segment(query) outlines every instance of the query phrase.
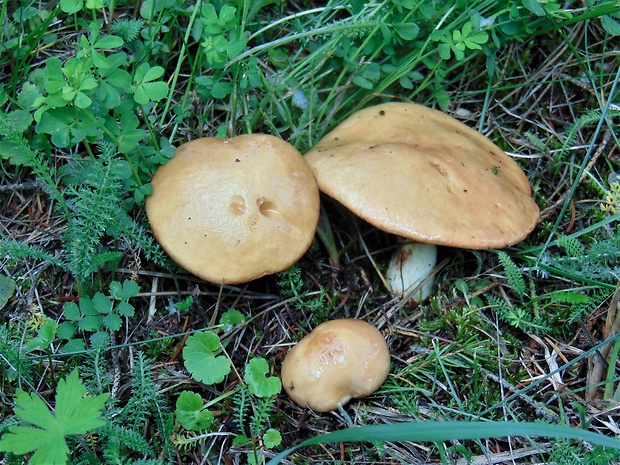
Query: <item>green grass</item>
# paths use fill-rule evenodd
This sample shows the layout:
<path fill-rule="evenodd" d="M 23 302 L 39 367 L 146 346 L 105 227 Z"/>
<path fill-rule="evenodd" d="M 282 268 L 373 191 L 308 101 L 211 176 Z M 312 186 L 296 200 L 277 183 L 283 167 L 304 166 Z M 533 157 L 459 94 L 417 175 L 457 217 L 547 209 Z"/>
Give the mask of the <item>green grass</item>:
<path fill-rule="evenodd" d="M 620 6 L 609 0 L 586 6 L 534 0 L 443 2 L 410 0 L 309 2 L 146 0 L 60 0 L 54 3 L 19 0 L 0 4 L 0 367 L 0 435 L 18 430 L 31 449 L 0 439 L 7 465 L 58 451 L 35 440 L 57 424 L 73 463 L 260 463 L 288 458 L 296 463 L 440 463 L 469 458 L 576 464 L 619 463 L 616 407 L 619 400 L 617 283 L 620 270 L 618 124 Z M 415 308 L 391 298 L 380 279 L 396 239 L 369 226 L 324 197 L 321 237 L 293 269 L 245 285 L 221 288 L 192 277 L 172 263 L 152 237 L 143 207 L 154 171 L 174 155 L 174 148 L 193 138 L 265 132 L 286 139 L 304 154 L 330 129 L 357 110 L 377 102 L 410 100 L 444 110 L 484 133 L 515 158 L 527 174 L 543 216 L 526 241 L 501 251 L 443 250 L 432 299 Z M 394 358 L 390 376 L 380 391 L 333 414 L 316 415 L 294 405 L 275 385 L 286 350 L 322 320 L 358 316 L 377 326 L 386 336 Z M 26 405 L 62 415 L 67 384 L 79 392 L 82 385 L 91 399 L 108 399 L 89 429 L 67 414 L 45 424 L 41 434 Z M 209 359 L 212 370 L 195 365 L 196 354 Z M 209 383 L 215 366 L 228 368 Z"/>

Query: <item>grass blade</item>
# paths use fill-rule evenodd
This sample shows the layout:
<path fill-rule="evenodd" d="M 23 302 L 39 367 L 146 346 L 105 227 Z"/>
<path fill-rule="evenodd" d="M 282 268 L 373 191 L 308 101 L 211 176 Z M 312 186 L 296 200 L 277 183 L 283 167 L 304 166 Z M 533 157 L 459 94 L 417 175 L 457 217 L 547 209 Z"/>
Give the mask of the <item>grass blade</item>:
<path fill-rule="evenodd" d="M 593 444 L 620 450 L 620 440 L 586 430 L 574 428 L 568 426 L 539 423 L 521 422 L 474 421 L 470 422 L 460 421 L 450 421 L 442 422 L 430 421 L 428 422 L 412 422 L 356 427 L 321 435 L 307 440 L 278 454 L 269 461 L 266 465 L 275 465 L 296 450 L 308 446 L 326 443 L 347 442 L 377 442 L 390 441 L 441 442 L 449 440 L 467 440 L 509 436 L 531 436 L 554 437 L 587 441 Z"/>

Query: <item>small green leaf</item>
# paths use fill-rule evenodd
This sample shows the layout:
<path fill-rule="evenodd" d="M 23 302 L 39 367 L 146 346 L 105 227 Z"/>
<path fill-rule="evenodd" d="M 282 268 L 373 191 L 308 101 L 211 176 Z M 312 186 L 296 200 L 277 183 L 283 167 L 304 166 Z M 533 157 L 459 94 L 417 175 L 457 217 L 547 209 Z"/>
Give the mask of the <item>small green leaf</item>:
<path fill-rule="evenodd" d="M 117 36 L 111 35 L 107 35 L 98 40 L 94 45 L 95 48 L 102 49 L 112 49 L 121 47 L 124 43 L 123 39 Z"/>
<path fill-rule="evenodd" d="M 201 397 L 196 393 L 188 391 L 182 391 L 177 400 L 175 414 L 176 418 L 185 429 L 197 431 L 206 429 L 210 427 L 214 420 L 214 414 L 205 407 Z"/>
<path fill-rule="evenodd" d="M 538 0 L 522 0 L 521 2 L 525 8 L 527 8 L 529 11 L 537 16 L 545 16 L 546 12 L 544 8 Z"/>
<path fill-rule="evenodd" d="M 92 297 L 92 301 L 97 312 L 101 314 L 108 314 L 112 311 L 113 305 L 113 301 L 102 293 L 98 292 Z"/>
<path fill-rule="evenodd" d="M 85 350 L 85 343 L 83 339 L 71 339 L 62 347 L 62 351 L 63 353 L 67 353 L 84 352 Z"/>
<path fill-rule="evenodd" d="M 75 334 L 77 330 L 76 326 L 72 322 L 68 321 L 64 321 L 58 325 L 57 332 L 57 337 L 61 339 L 70 340 Z M 65 315 L 66 318 L 66 312 Z"/>
<path fill-rule="evenodd" d="M 274 448 L 280 446 L 282 442 L 282 437 L 279 431 L 272 428 L 268 428 L 265 432 L 263 436 L 263 442 L 266 448 Z"/>
<path fill-rule="evenodd" d="M 78 326 L 80 330 L 85 331 L 96 331 L 100 329 L 103 324 L 103 320 L 102 316 L 98 315 L 94 315 L 90 316 L 85 316 L 78 321 Z"/>
<path fill-rule="evenodd" d="M 0 274 L 0 309 L 2 309 L 13 295 L 16 289 L 16 285 L 14 281 L 9 277 L 3 274 Z"/>
<path fill-rule="evenodd" d="M 111 313 L 103 317 L 103 323 L 106 328 L 113 331 L 117 331 L 121 328 L 122 324 L 122 320 L 120 316 L 119 315 L 114 313 Z"/>
<path fill-rule="evenodd" d="M 613 36 L 620 36 L 620 22 L 609 15 L 604 15 L 601 19 L 601 24 L 604 30 L 609 34 Z"/>
<path fill-rule="evenodd" d="M 254 358 L 245 366 L 244 378 L 250 392 L 258 397 L 272 397 L 278 394 L 281 389 L 281 382 L 279 378 L 274 376 L 265 377 L 269 370 L 268 362 L 262 358 Z"/>
<path fill-rule="evenodd" d="M 352 82 L 358 86 L 365 89 L 371 90 L 373 87 L 373 82 L 362 76 L 358 75 L 352 78 Z"/>
<path fill-rule="evenodd" d="M 399 24 L 394 24 L 394 28 L 399 36 L 406 41 L 410 41 L 416 39 L 419 33 L 419 26 L 415 23 L 403 23 Z"/>
<path fill-rule="evenodd" d="M 61 10 L 65 13 L 72 15 L 78 12 L 83 8 L 84 4 L 83 0 L 61 0 L 60 3 Z"/>
<path fill-rule="evenodd" d="M 81 317 L 80 309 L 79 309 L 78 305 L 74 302 L 68 302 L 63 306 L 64 317 L 72 321 L 78 321 Z"/>
<path fill-rule="evenodd" d="M 134 306 L 126 302 L 120 302 L 117 306 L 115 310 L 120 316 L 129 317 L 133 316 L 135 314 L 135 310 Z"/>
<path fill-rule="evenodd" d="M 115 281 L 111 282 L 109 287 L 110 295 L 113 299 L 118 300 L 125 301 L 136 296 L 140 291 L 140 287 L 135 281 L 127 279 L 122 283 Z"/>
<path fill-rule="evenodd" d="M 41 326 L 38 331 L 37 336 L 31 340 L 26 344 L 26 351 L 31 351 L 37 349 L 47 349 L 53 341 L 56 335 L 57 326 L 55 321 L 47 317 L 45 321 Z"/>
<path fill-rule="evenodd" d="M 238 324 L 243 322 L 247 320 L 246 319 L 245 315 L 239 311 L 235 309 L 230 309 L 223 313 L 220 319 L 220 324 L 223 325 L 223 331 L 229 331 L 234 328 Z"/>
<path fill-rule="evenodd" d="M 187 339 L 183 352 L 185 366 L 194 379 L 209 385 L 222 382 L 231 369 L 229 359 L 224 356 L 215 356 L 221 349 L 220 338 L 212 332 L 204 331 L 194 334 Z"/>
<path fill-rule="evenodd" d="M 229 95 L 233 92 L 233 88 L 231 84 L 227 82 L 216 82 L 213 86 L 211 90 L 211 94 L 213 98 L 218 99 L 222 99 Z"/>

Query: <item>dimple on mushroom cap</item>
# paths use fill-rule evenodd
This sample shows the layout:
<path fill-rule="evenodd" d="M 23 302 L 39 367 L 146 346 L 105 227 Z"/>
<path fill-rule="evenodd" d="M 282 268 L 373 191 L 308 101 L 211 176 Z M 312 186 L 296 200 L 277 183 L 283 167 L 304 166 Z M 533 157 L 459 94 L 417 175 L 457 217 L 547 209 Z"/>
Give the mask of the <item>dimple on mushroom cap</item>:
<path fill-rule="evenodd" d="M 146 210 L 155 237 L 172 259 L 188 271 L 210 282 L 232 284 L 244 282 L 288 268 L 302 256 L 311 244 L 318 222 L 320 203 L 318 187 L 311 171 L 302 155 L 288 143 L 273 136 L 254 134 L 237 136 L 229 139 L 205 138 L 194 140 L 179 147 L 174 158 L 158 169 L 152 181 L 153 193 L 146 201 Z"/>
<path fill-rule="evenodd" d="M 291 349 L 283 362 L 281 373 L 283 387 L 294 402 L 303 407 L 308 407 L 320 413 L 337 409 L 339 404 L 344 405 L 353 398 L 362 398 L 371 394 L 382 385 L 388 375 L 390 366 L 390 356 L 387 344 L 381 333 L 374 327 L 365 321 L 356 319 L 330 320 L 319 325 Z"/>
<path fill-rule="evenodd" d="M 379 229 L 421 242 L 474 249 L 499 248 L 519 242 L 534 228 L 539 216 L 539 209 L 531 197 L 531 189 L 526 176 L 517 163 L 486 137 L 455 119 L 439 111 L 412 103 L 387 103 L 370 107 L 355 113 L 329 133 L 305 155 L 321 190 Z"/>

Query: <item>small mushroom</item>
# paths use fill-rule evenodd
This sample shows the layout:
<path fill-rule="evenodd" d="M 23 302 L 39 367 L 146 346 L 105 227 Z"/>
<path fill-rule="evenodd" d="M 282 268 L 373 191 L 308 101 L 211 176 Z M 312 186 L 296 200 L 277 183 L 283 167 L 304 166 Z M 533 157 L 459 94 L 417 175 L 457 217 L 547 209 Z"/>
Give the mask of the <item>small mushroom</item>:
<path fill-rule="evenodd" d="M 172 259 L 188 271 L 210 282 L 232 284 L 246 282 L 259 277 L 281 271 L 293 265 L 306 251 L 312 242 L 318 222 L 320 206 L 319 192 L 315 179 L 304 158 L 293 146 L 273 136 L 253 134 L 224 139 L 216 138 L 203 138 L 191 141 L 179 147 L 174 158 L 158 169 L 152 180 L 153 192 L 146 200 L 146 209 L 154 236 Z"/>
<path fill-rule="evenodd" d="M 539 215 L 539 208 L 532 199 L 528 179 L 517 163 L 486 137 L 450 116 L 434 109 L 411 103 L 387 103 L 369 107 L 353 114 L 324 137 L 305 156 L 314 173 L 321 191 L 338 201 L 360 217 L 380 229 L 413 241 L 446 246 L 476 249 L 501 248 L 522 241 L 536 225 Z"/>
<path fill-rule="evenodd" d="M 302 407 L 308 407 L 317 412 L 325 412 L 337 409 L 339 405 L 344 405 L 353 398 L 362 398 L 370 395 L 381 386 L 387 377 L 390 366 L 390 353 L 385 339 L 377 329 L 365 321 L 357 319 L 343 319 L 328 321 L 317 326 L 314 330 L 295 345 L 287 355 L 283 363 L 281 372 L 282 382 L 285 390 L 292 400 Z"/>

